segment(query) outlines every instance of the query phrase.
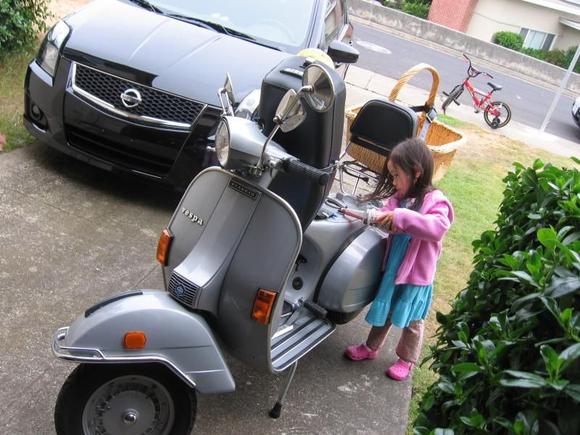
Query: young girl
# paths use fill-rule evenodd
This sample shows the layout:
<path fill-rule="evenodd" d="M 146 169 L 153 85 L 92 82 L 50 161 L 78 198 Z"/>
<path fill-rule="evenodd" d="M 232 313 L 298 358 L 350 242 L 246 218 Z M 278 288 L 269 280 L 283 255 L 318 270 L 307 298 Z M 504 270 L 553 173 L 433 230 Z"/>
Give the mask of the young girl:
<path fill-rule="evenodd" d="M 451 225 L 454 215 L 452 205 L 442 192 L 433 188 L 432 181 L 434 165 L 431 153 L 420 139 L 409 139 L 397 145 L 391 153 L 387 165 L 388 172 L 384 177 L 385 181 L 379 188 L 381 195 L 386 198 L 374 221 L 385 228 L 390 234 L 387 244 L 386 266 L 379 289 L 366 318 L 372 326 L 365 343 L 346 347 L 345 356 L 354 361 L 376 358 L 392 324 L 403 329 L 396 351 L 399 358 L 397 362 L 386 370 L 386 375 L 397 381 L 407 379 L 420 354 L 423 337 L 424 324 L 432 299 L 432 287 L 437 261 L 441 251 L 443 237 Z"/>

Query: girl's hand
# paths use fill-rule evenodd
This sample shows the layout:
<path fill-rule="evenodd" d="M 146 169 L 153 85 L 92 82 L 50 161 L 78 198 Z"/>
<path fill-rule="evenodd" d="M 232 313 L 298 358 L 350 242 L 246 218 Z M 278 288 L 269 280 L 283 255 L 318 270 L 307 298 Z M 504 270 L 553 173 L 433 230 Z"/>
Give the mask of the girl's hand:
<path fill-rule="evenodd" d="M 375 219 L 375 222 L 384 227 L 387 231 L 392 232 L 396 231 L 393 225 L 394 211 L 389 211 L 387 212 L 381 212 L 377 213 L 377 215 Z"/>

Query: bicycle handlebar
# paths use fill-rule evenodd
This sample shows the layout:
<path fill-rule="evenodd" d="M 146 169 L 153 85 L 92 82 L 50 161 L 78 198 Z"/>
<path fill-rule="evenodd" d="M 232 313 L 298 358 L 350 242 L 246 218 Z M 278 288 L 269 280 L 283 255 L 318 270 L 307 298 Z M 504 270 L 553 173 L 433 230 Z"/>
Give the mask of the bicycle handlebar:
<path fill-rule="evenodd" d="M 476 68 L 472 66 L 472 63 L 468 56 L 464 53 L 463 52 L 463 56 L 466 58 L 469 63 L 467 72 L 469 78 L 474 78 L 481 74 L 483 74 L 487 76 L 492 79 L 494 78 L 492 75 L 486 72 L 480 71 L 476 69 Z"/>

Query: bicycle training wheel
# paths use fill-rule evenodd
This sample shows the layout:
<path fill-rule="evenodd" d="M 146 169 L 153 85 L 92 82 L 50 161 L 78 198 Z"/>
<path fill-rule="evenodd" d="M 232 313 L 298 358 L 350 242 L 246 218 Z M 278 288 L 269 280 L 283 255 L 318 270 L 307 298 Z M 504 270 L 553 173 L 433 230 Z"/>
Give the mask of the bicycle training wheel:
<path fill-rule="evenodd" d="M 451 102 L 455 101 L 460 97 L 463 92 L 464 88 L 462 85 L 458 85 L 453 88 L 453 89 L 449 94 L 442 104 L 442 109 L 444 114 L 445 113 L 447 108 L 451 103 Z"/>
<path fill-rule="evenodd" d="M 505 103 L 500 101 L 494 101 L 489 104 L 493 106 L 498 110 L 496 114 L 490 113 L 493 109 L 489 106 L 489 110 L 486 110 L 483 115 L 486 122 L 492 129 L 495 129 L 503 127 L 508 124 L 511 119 L 511 110 L 509 106 Z"/>

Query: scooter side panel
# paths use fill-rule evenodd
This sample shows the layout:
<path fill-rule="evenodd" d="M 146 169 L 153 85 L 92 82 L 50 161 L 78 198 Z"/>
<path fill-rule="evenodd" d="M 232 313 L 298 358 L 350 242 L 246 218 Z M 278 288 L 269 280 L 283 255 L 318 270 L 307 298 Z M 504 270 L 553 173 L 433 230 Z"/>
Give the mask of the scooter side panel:
<path fill-rule="evenodd" d="M 55 336 L 53 343 L 53 351 L 60 358 L 83 362 L 100 363 L 139 363 L 158 362 L 166 365 L 187 383 L 202 393 L 230 392 L 235 390 L 235 383 L 219 349 L 217 342 L 209 326 L 201 316 L 187 310 L 175 301 L 166 292 L 151 290 L 144 290 L 131 296 L 119 299 L 88 311 L 73 322 L 70 327 L 59 330 Z M 148 339 L 143 349 L 128 350 L 123 347 L 123 336 L 130 331 L 143 331 Z"/>
<path fill-rule="evenodd" d="M 373 300 L 381 275 L 381 264 L 384 257 L 386 241 L 382 235 L 372 229 L 367 229 L 358 236 L 352 242 L 333 263 L 320 286 L 318 297 L 318 303 L 328 310 L 338 313 L 352 313 L 361 309 Z"/>
<path fill-rule="evenodd" d="M 302 241 L 302 230 L 296 214 L 284 200 L 267 190 L 263 190 L 261 198 L 232 259 L 224 280 L 220 300 L 218 321 L 220 334 L 229 352 L 242 361 L 264 369 L 272 370 L 270 350 L 270 338 L 278 323 L 284 296 L 284 286 L 295 263 Z M 253 305 L 259 289 L 266 289 L 277 293 L 270 323 L 266 325 L 259 324 L 251 318 Z"/>
<path fill-rule="evenodd" d="M 249 184 L 227 172 L 217 168 L 210 168 L 198 176 L 190 185 L 168 227 L 175 237 L 170 252 L 170 262 L 165 271 L 172 270 L 173 274 L 166 282 L 171 293 L 192 308 L 208 311 L 217 316 L 219 292 L 230 261 L 247 226 L 259 203 L 262 192 L 252 188 Z M 180 283 L 184 289 L 181 293 Z"/>

